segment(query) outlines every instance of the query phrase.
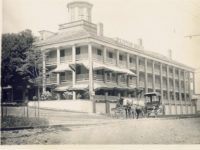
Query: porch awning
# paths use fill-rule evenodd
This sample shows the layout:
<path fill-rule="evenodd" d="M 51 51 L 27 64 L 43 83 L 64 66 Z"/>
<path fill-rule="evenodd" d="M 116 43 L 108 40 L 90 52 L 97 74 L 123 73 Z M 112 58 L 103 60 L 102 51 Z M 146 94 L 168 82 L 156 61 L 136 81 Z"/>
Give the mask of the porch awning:
<path fill-rule="evenodd" d="M 68 64 L 61 64 L 57 66 L 58 67 L 51 72 L 54 72 L 56 73 L 68 71 L 72 71 L 72 70 L 69 66 Z"/>
<path fill-rule="evenodd" d="M 79 61 L 75 63 L 70 63 L 69 66 L 73 71 L 75 71 L 75 67 L 78 65 L 82 65 L 83 66 L 87 69 L 89 69 L 89 65 L 88 62 L 84 61 Z"/>
<path fill-rule="evenodd" d="M 66 90 L 70 87 L 68 86 L 63 86 L 61 87 L 57 87 L 53 90 L 59 92 L 68 91 Z"/>
<path fill-rule="evenodd" d="M 89 85 L 87 84 L 77 84 L 73 86 L 72 86 L 67 89 L 69 91 L 87 91 L 89 87 Z"/>
<path fill-rule="evenodd" d="M 109 71 L 109 70 L 119 73 L 127 74 L 128 75 L 135 76 L 137 75 L 128 69 L 124 69 L 113 66 L 106 65 L 101 63 L 93 62 L 93 69 L 95 70 L 104 69 Z"/>

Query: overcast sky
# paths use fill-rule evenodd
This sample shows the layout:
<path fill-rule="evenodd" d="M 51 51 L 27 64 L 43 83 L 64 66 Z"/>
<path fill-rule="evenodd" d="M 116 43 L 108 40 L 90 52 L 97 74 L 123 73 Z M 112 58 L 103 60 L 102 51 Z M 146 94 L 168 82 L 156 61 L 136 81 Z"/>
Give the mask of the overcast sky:
<path fill-rule="evenodd" d="M 173 59 L 192 67 L 196 68 L 200 68 L 200 37 L 187 38 L 183 36 L 194 34 L 200 34 L 200 0 L 85 0 L 93 4 L 92 17 L 93 23 L 103 22 L 104 26 L 104 35 L 111 37 L 118 37 L 135 43 L 138 38 L 142 38 L 145 49 L 161 53 L 167 56 L 169 49 L 172 49 L 173 54 L 172 55 Z M 38 35 L 38 31 L 45 29 L 56 32 L 58 28 L 58 24 L 66 23 L 68 20 L 66 4 L 73 0 L 3 0 L 3 33 L 18 32 L 27 29 L 31 29 L 35 35 Z"/>

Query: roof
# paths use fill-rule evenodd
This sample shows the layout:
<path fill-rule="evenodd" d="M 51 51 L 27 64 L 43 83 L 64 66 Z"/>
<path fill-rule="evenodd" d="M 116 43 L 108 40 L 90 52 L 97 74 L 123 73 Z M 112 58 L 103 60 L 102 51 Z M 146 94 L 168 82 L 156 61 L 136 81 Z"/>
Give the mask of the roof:
<path fill-rule="evenodd" d="M 71 31 L 61 32 L 55 34 L 44 40 L 39 41 L 33 44 L 36 46 L 41 46 L 50 44 L 61 43 L 67 41 L 74 40 L 82 38 L 86 38 L 90 36 L 90 33 L 86 30 L 79 30 L 75 31 Z"/>
<path fill-rule="evenodd" d="M 72 31 L 71 30 L 60 32 L 57 33 L 44 40 L 40 41 L 39 41 L 33 44 L 37 47 L 41 47 L 47 45 L 55 44 L 65 42 L 74 40 L 87 38 L 91 38 L 104 42 L 112 44 L 116 46 L 125 48 L 129 50 L 133 51 L 146 55 L 151 56 L 151 57 L 163 60 L 169 63 L 172 63 L 180 66 L 185 67 L 189 69 L 194 70 L 194 68 L 187 66 L 163 55 L 152 51 L 142 50 L 141 50 L 134 48 L 125 46 L 119 43 L 113 39 L 105 36 L 100 36 L 96 35 L 88 30 L 89 29 L 82 29 L 78 30 Z"/>
<path fill-rule="evenodd" d="M 69 64 L 62 64 L 58 65 L 58 67 L 52 71 L 50 72 L 59 72 L 72 71 L 72 70 L 69 66 Z"/>

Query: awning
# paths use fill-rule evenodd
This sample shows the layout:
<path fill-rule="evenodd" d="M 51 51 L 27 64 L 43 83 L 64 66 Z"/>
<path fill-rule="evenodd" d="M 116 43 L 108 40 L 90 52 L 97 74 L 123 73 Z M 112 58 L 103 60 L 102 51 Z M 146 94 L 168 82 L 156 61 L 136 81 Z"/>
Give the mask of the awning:
<path fill-rule="evenodd" d="M 72 70 L 69 66 L 68 64 L 61 64 L 57 66 L 58 67 L 51 72 L 59 73 L 58 72 L 72 71 Z"/>
<path fill-rule="evenodd" d="M 105 89 L 113 89 L 115 87 L 111 85 L 110 84 L 100 83 L 99 83 L 94 83 L 94 90 Z"/>
<path fill-rule="evenodd" d="M 160 96 L 160 93 L 156 92 L 152 92 L 144 94 L 144 96 Z"/>
<path fill-rule="evenodd" d="M 93 62 L 93 66 L 92 64 L 93 70 L 98 70 L 103 69 L 109 71 L 111 71 L 119 73 L 126 74 L 132 76 L 136 76 L 136 74 L 130 70 L 129 69 L 125 69 L 119 68 L 115 66 L 111 66 L 101 63 Z M 87 69 L 89 70 L 89 65 L 88 61 L 80 61 L 82 62 L 78 62 L 69 64 L 69 67 L 73 70 L 75 70 L 75 66 L 78 65 L 82 65 Z"/>
<path fill-rule="evenodd" d="M 87 91 L 89 87 L 89 85 L 87 84 L 77 84 L 73 86 L 72 86 L 67 89 L 69 91 Z"/>
<path fill-rule="evenodd" d="M 135 76 L 137 75 L 128 69 L 124 69 L 113 66 L 106 65 L 101 63 L 93 62 L 93 69 L 95 70 L 104 69 L 108 71 L 110 70 L 111 71 L 118 72 L 116 73 L 121 73 L 133 76 Z"/>
<path fill-rule="evenodd" d="M 68 91 L 66 90 L 70 87 L 68 86 L 63 86 L 61 87 L 57 87 L 53 90 L 59 92 Z"/>

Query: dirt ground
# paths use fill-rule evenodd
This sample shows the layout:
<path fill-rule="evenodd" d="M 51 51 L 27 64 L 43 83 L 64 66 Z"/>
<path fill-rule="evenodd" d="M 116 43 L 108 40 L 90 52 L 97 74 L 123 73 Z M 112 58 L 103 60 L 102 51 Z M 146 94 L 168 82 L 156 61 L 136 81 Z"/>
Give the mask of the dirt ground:
<path fill-rule="evenodd" d="M 138 119 L 111 119 L 111 118 L 98 115 L 86 114 L 67 112 L 54 112 L 49 116 L 49 112 L 45 111 L 40 114 L 44 116 L 48 116 L 52 124 L 63 124 L 63 127 L 54 127 L 39 129 L 22 130 L 14 131 L 3 131 L 1 135 L 2 137 L 2 144 L 7 145 L 43 144 L 200 144 L 200 118 L 174 119 L 151 118 L 147 119 L 142 118 L 137 120 Z"/>

